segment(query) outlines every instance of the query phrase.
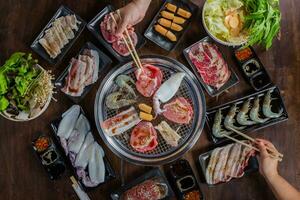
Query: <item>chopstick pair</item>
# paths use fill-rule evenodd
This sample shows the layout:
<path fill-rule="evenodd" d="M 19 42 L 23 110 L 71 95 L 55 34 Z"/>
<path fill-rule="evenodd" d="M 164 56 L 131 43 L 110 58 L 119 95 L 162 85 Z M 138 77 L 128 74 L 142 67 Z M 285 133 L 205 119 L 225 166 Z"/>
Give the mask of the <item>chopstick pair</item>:
<path fill-rule="evenodd" d="M 225 134 L 223 134 L 223 136 L 236 142 L 242 145 L 246 146 L 259 152 L 261 151 L 256 147 L 253 146 L 249 144 L 247 144 L 235 138 Z M 267 146 L 266 145 L 266 149 L 271 153 L 270 156 L 275 159 L 277 159 L 280 163 L 282 160 L 283 156 L 284 155 L 280 153 L 275 151 Z M 227 128 L 231 130 L 254 143 L 257 144 L 257 141 L 249 136 L 231 127 L 229 127 Z"/>
<path fill-rule="evenodd" d="M 142 64 L 136 50 L 131 38 L 127 29 L 126 27 L 125 32 L 126 36 L 128 39 L 128 41 L 126 39 L 123 34 L 122 32 L 122 39 L 123 39 L 125 44 L 128 49 L 130 54 L 134 61 L 137 67 L 141 68 L 142 70 Z M 116 20 L 112 12 L 111 11 L 110 15 L 116 25 L 118 25 Z M 117 12 L 119 18 L 121 19 L 120 11 L 119 10 L 115 11 Z M 129 41 L 129 43 L 127 42 Z"/>
<path fill-rule="evenodd" d="M 75 176 L 71 176 L 70 178 L 72 183 L 72 186 L 75 192 L 80 200 L 90 200 L 89 196 L 83 191 L 77 181 L 74 177 Z"/>

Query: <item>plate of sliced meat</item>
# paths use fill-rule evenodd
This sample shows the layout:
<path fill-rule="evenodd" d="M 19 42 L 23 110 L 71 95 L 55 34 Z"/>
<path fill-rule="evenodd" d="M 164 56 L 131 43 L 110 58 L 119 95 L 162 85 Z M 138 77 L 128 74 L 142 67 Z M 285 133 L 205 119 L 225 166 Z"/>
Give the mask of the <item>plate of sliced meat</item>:
<path fill-rule="evenodd" d="M 117 37 L 117 36 L 113 34 L 114 29 L 116 29 L 116 26 L 114 26 L 113 20 L 111 17 L 110 13 L 114 11 L 114 8 L 110 5 L 108 5 L 101 11 L 88 23 L 87 27 L 95 37 L 99 40 L 101 44 L 107 48 L 109 52 L 113 55 L 120 61 L 126 61 L 131 59 L 129 51 L 122 37 Z M 146 42 L 146 41 L 142 35 L 135 31 L 134 27 L 129 27 L 128 30 L 131 39 L 136 49 L 138 49 L 142 47 Z"/>
<path fill-rule="evenodd" d="M 93 84 L 97 81 L 100 74 L 102 70 L 106 67 L 112 63 L 111 59 L 107 56 L 94 45 L 88 41 L 81 49 L 77 56 L 71 59 L 68 67 L 64 71 L 58 78 L 55 83 L 58 88 L 72 100 L 77 103 L 89 92 Z"/>
<path fill-rule="evenodd" d="M 120 188 L 112 193 L 111 194 L 111 199 L 116 200 L 150 200 L 169 199 L 173 199 L 174 197 L 174 193 L 169 184 L 166 178 L 163 174 L 158 168 L 154 168 L 131 182 Z"/>
<path fill-rule="evenodd" d="M 258 162 L 255 156 L 255 151 L 238 143 L 231 143 L 224 146 L 216 148 L 199 156 L 199 160 L 201 168 L 207 184 L 210 185 L 214 185 L 222 183 L 228 182 L 232 179 L 236 178 L 240 178 L 245 175 L 258 170 Z"/>
<path fill-rule="evenodd" d="M 190 46 L 183 51 L 184 55 L 188 62 L 191 66 L 198 79 L 202 84 L 202 85 L 210 96 L 215 96 L 220 94 L 226 90 L 233 86 L 239 82 L 238 78 L 234 71 L 229 67 L 222 54 L 217 46 L 209 37 L 206 37 L 201 40 Z"/>
<path fill-rule="evenodd" d="M 83 30 L 86 24 L 86 22 L 67 7 L 62 5 L 57 11 L 49 22 L 44 28 L 31 45 L 31 48 L 38 54 L 51 64 L 56 64 L 61 61 L 61 60 L 79 36 Z"/>

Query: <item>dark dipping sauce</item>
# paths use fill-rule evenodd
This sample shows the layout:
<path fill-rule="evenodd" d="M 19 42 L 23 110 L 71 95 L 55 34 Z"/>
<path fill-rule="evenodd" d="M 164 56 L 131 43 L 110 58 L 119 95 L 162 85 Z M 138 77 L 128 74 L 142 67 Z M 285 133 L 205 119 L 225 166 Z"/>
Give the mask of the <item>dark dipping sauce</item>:
<path fill-rule="evenodd" d="M 259 62 L 257 60 L 253 59 L 251 59 L 242 66 L 244 72 L 247 76 L 251 76 L 252 75 L 259 71 L 260 67 L 261 69 Z"/>
<path fill-rule="evenodd" d="M 255 76 L 251 78 L 251 82 L 254 88 L 259 89 L 263 88 L 270 84 L 271 82 L 268 76 L 267 77 L 264 73 L 260 73 Z"/>

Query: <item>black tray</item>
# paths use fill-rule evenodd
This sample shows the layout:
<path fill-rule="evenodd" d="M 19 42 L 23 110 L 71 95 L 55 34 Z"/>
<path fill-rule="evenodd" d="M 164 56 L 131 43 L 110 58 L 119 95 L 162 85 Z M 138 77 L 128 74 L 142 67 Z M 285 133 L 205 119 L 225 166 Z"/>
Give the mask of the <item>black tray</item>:
<path fill-rule="evenodd" d="M 116 176 L 115 172 L 112 167 L 108 159 L 106 153 L 103 159 L 104 161 L 106 171 L 105 172 L 105 181 L 94 187 L 88 187 L 83 184 L 77 174 L 76 171 L 75 167 L 73 167 L 73 166 L 69 158 L 70 157 L 67 157 L 65 153 L 63 153 L 64 160 L 65 160 L 67 165 L 69 169 L 71 169 L 73 174 L 76 178 L 79 183 L 84 190 L 87 191 L 90 189 L 95 188 L 106 183 L 107 182 L 115 178 Z M 64 152 L 65 152 L 62 146 L 61 146 L 59 137 L 57 135 L 58 127 L 62 117 L 60 116 L 59 118 L 51 122 L 50 126 L 51 126 L 53 133 L 53 137 L 57 145 L 61 152 Z M 80 106 L 81 112 L 81 114 L 85 114 L 82 108 Z"/>
<path fill-rule="evenodd" d="M 203 194 L 202 191 L 201 191 L 196 178 L 188 161 L 184 159 L 179 159 L 181 160 L 176 161 L 167 167 L 167 176 L 170 181 L 172 188 L 175 188 L 178 199 L 184 200 L 184 198 L 185 194 L 186 194 L 193 191 L 199 191 L 201 200 L 204 200 Z M 188 176 L 193 177 L 192 179 L 194 179 L 194 185 L 189 188 L 188 188 L 183 191 L 178 187 L 177 182 L 179 180 Z"/>
<path fill-rule="evenodd" d="M 130 55 L 126 56 L 123 56 L 119 54 L 113 49 L 111 44 L 106 41 L 103 37 L 100 29 L 100 25 L 105 15 L 115 10 L 113 6 L 109 5 L 107 5 L 104 9 L 97 14 L 88 24 L 87 27 L 88 29 L 99 41 L 108 51 L 118 59 L 118 61 L 123 62 L 127 61 L 131 59 L 131 57 Z M 136 47 L 136 50 L 140 49 L 146 42 L 145 38 L 139 33 L 135 30 L 138 39 Z"/>
<path fill-rule="evenodd" d="M 57 11 L 48 23 L 42 30 L 40 33 L 33 42 L 30 47 L 38 54 L 48 62 L 54 65 L 61 61 L 64 56 L 69 50 L 74 43 L 82 32 L 86 24 L 86 22 L 66 6 L 62 5 Z M 51 25 L 54 20 L 62 16 L 70 15 L 71 14 L 75 14 L 77 20 L 81 22 L 78 31 L 74 33 L 75 37 L 71 40 L 61 49 L 61 53 L 54 59 L 50 57 L 43 47 L 38 43 L 39 39 L 43 37 L 45 30 L 47 30 Z"/>
<path fill-rule="evenodd" d="M 60 178 L 61 176 L 64 172 L 66 167 L 65 163 L 61 155 L 63 154 L 61 152 L 53 142 L 51 138 L 45 135 L 41 134 L 39 137 L 32 141 L 31 146 L 32 144 L 32 148 L 43 167 L 47 173 L 50 179 L 53 180 Z M 49 139 L 50 143 L 49 147 L 45 150 L 40 152 L 37 151 L 34 144 L 37 139 L 41 137 L 45 137 Z M 49 164 L 48 165 L 43 163 L 42 159 L 42 155 L 48 151 L 48 150 L 52 150 L 51 149 L 56 153 L 57 158 L 53 163 Z"/>
<path fill-rule="evenodd" d="M 212 184 L 208 184 L 206 180 L 205 173 L 206 175 L 206 169 L 208 165 L 210 156 L 213 150 L 213 149 L 200 155 L 198 159 L 200 166 L 201 171 L 204 178 L 205 178 L 205 182 L 209 187 L 213 187 L 225 183 Z M 257 159 L 255 156 L 251 156 L 248 162 L 248 166 L 244 169 L 244 175 L 242 176 L 245 176 L 257 171 L 258 171 L 259 167 L 259 164 Z M 230 144 L 234 142 L 226 142 L 228 143 L 225 143 L 221 146 L 217 146 L 220 147 L 225 147 L 225 146 Z M 229 181 L 231 181 L 238 178 L 234 178 Z"/>
<path fill-rule="evenodd" d="M 91 42 L 87 42 L 81 49 L 77 55 L 76 58 L 82 53 L 84 49 L 89 48 L 87 49 L 92 49 L 98 52 L 99 56 L 99 63 L 98 80 L 100 76 L 103 69 L 110 65 L 112 62 L 112 60 L 105 54 L 100 50 L 93 44 Z M 71 64 L 69 64 L 62 73 L 56 80 L 55 82 L 55 86 L 60 89 L 64 87 L 65 81 L 65 79 L 69 72 L 69 68 L 71 67 Z M 83 92 L 81 96 L 77 97 L 74 97 L 64 93 L 65 92 L 61 92 L 63 93 L 70 98 L 73 102 L 78 103 L 81 101 L 92 88 L 92 87 L 96 82 L 92 84 L 85 87 Z"/>
<path fill-rule="evenodd" d="M 166 178 L 161 171 L 157 168 L 153 168 L 153 169 L 144 174 L 136 179 L 115 191 L 111 193 L 110 197 L 111 197 L 112 200 L 119 200 L 124 192 L 125 192 L 135 186 L 147 180 L 154 178 L 158 178 L 168 186 L 168 194 L 166 198 L 164 198 L 165 200 L 168 199 L 172 199 L 173 196 L 174 198 L 174 193 L 168 182 Z"/>
<path fill-rule="evenodd" d="M 263 65 L 252 47 L 251 46 L 249 47 L 245 47 L 252 53 L 250 57 L 248 59 L 240 60 L 237 58 L 236 53 L 237 52 L 238 52 L 240 48 L 235 49 L 233 53 L 235 59 L 244 77 L 253 88 L 254 90 L 259 91 L 271 85 L 272 83 L 271 79 L 267 71 Z M 258 63 L 256 64 L 260 67 L 256 71 L 250 74 L 251 73 L 246 73 L 245 68 L 245 66 L 249 63 Z"/>
<path fill-rule="evenodd" d="M 192 20 L 196 15 L 197 14 L 198 6 L 197 6 L 190 1 L 188 0 L 166 0 L 160 9 L 151 22 L 144 34 L 144 36 L 157 45 L 166 50 L 169 51 L 173 50 L 177 45 L 188 28 Z M 174 42 L 173 42 L 163 36 L 155 31 L 153 26 L 157 23 L 157 21 L 160 17 L 160 12 L 164 10 L 167 3 L 171 3 L 179 7 L 189 11 L 193 15 L 188 19 L 186 19 L 186 22 L 181 26 L 183 26 L 183 30 L 179 32 L 173 31 L 172 31 L 176 36 L 178 41 Z"/>
<path fill-rule="evenodd" d="M 272 89 L 274 90 L 272 94 L 273 97 L 277 98 L 272 100 L 273 109 L 274 108 L 283 108 L 283 114 L 278 118 L 271 119 L 266 122 L 261 124 L 257 124 L 250 126 L 249 126 L 244 129 L 240 131 L 243 132 L 249 132 L 258 130 L 287 120 L 288 118 L 288 114 L 285 107 L 282 97 L 281 97 L 279 89 L 275 86 L 271 87 L 263 90 L 246 96 L 238 99 L 218 106 L 210 109 L 206 112 L 206 124 L 209 131 L 209 134 L 213 142 L 218 144 L 224 141 L 228 141 L 230 139 L 226 138 L 219 138 L 215 137 L 212 133 L 212 125 L 213 127 L 215 113 L 221 108 L 223 116 L 224 118 L 226 114 L 229 110 L 232 105 L 237 104 L 237 107 L 240 108 L 245 100 L 249 99 L 249 97 L 252 101 L 250 102 L 253 103 L 253 99 L 257 96 L 261 97 L 269 90 Z M 242 137 L 238 135 L 234 134 L 230 136 L 242 139 Z M 262 105 L 263 101 L 262 97 L 260 101 L 260 105 Z"/>
<path fill-rule="evenodd" d="M 188 54 L 191 48 L 199 43 L 203 42 L 207 42 L 211 43 L 216 44 L 214 41 L 207 36 L 183 50 L 183 53 L 190 66 L 191 66 L 197 78 L 201 83 L 204 88 L 211 97 L 213 97 L 219 95 L 223 92 L 227 90 L 238 83 L 239 81 L 238 77 L 232 68 L 228 65 L 229 70 L 231 71 L 231 75 L 228 81 L 220 88 L 218 90 L 213 87 L 206 84 L 203 80 L 197 69 L 194 65 L 190 59 Z M 226 62 L 226 60 L 219 48 L 218 49 L 221 53 L 225 62 Z"/>

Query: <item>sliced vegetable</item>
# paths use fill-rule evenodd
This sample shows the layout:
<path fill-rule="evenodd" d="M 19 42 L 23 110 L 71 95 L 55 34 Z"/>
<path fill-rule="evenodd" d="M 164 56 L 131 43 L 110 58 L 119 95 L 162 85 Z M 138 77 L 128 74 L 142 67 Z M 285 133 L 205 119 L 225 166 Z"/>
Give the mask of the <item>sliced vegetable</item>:
<path fill-rule="evenodd" d="M 152 107 L 147 105 L 147 104 L 142 103 L 138 105 L 139 109 L 147 113 L 151 113 L 152 111 Z"/>

